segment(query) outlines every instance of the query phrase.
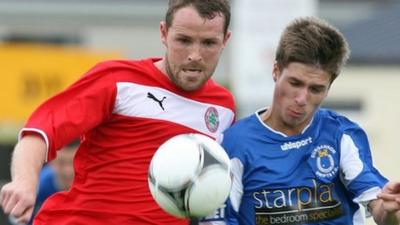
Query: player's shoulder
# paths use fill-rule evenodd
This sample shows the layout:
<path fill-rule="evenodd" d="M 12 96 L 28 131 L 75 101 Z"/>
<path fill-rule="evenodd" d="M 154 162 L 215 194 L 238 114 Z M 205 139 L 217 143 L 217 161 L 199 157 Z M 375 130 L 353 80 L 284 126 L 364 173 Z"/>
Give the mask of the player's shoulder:
<path fill-rule="evenodd" d="M 226 102 L 226 99 L 231 99 L 229 100 L 234 101 L 234 99 L 233 95 L 229 90 L 229 89 L 222 85 L 216 82 L 214 79 L 210 78 L 207 82 L 205 86 L 205 92 L 215 95 L 217 95 L 213 98 L 221 98 L 225 100 Z"/>
<path fill-rule="evenodd" d="M 228 139 L 231 142 L 235 142 L 237 141 L 237 137 L 240 137 L 240 140 L 246 139 L 252 132 L 255 132 L 251 129 L 253 129 L 257 122 L 257 116 L 254 114 L 252 114 L 248 116 L 240 119 L 235 122 L 231 127 L 224 131 L 224 139 Z"/>
<path fill-rule="evenodd" d="M 254 141 L 254 137 L 263 131 L 258 130 L 259 125 L 257 124 L 258 118 L 255 113 L 250 115 L 235 122 L 231 127 L 224 131 L 222 141 L 222 145 L 225 149 L 231 158 L 237 158 L 241 160 L 239 161 L 245 162 L 246 155 L 251 152 L 255 153 L 251 150 L 257 142 Z"/>
<path fill-rule="evenodd" d="M 201 88 L 195 91 L 189 91 L 177 90 L 176 86 L 169 82 L 169 86 L 172 84 L 174 92 L 184 97 L 197 101 L 222 107 L 227 108 L 231 110 L 233 114 L 235 114 L 236 108 L 235 101 L 232 93 L 225 87 L 219 84 L 210 78 Z"/>
<path fill-rule="evenodd" d="M 81 78 L 81 80 L 88 82 L 96 81 L 97 85 L 102 84 L 108 85 L 123 81 L 131 82 L 133 81 L 147 79 L 147 77 L 150 77 L 149 74 L 154 74 L 155 69 L 153 62 L 157 59 L 149 58 L 148 59 L 134 60 L 121 59 L 119 60 L 107 60 L 99 62 L 86 72 Z"/>
<path fill-rule="evenodd" d="M 257 117 L 255 113 L 252 114 L 247 116 L 236 121 L 228 130 L 232 132 L 245 132 L 253 125 L 257 122 Z"/>
<path fill-rule="evenodd" d="M 207 82 L 206 87 L 205 85 L 206 89 L 211 90 L 209 89 L 214 89 L 227 94 L 230 95 L 231 95 L 231 92 L 224 86 L 215 81 L 213 78 L 210 78 Z"/>
<path fill-rule="evenodd" d="M 329 125 L 335 126 L 338 130 L 343 131 L 350 129 L 361 129 L 359 125 L 354 121 L 346 116 L 338 112 L 329 109 L 323 108 L 322 108 L 318 110 L 318 114 L 324 124 Z"/>
<path fill-rule="evenodd" d="M 152 58 L 147 58 L 145 59 L 136 60 L 122 59 L 111 59 L 98 62 L 91 70 L 92 71 L 114 71 L 133 70 L 137 70 L 141 71 L 146 70 L 150 70 L 154 60 L 157 60 Z"/>

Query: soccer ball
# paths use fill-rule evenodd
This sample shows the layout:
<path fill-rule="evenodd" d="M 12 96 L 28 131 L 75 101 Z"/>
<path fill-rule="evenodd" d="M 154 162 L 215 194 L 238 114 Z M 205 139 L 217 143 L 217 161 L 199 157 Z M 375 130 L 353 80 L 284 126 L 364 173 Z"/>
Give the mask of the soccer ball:
<path fill-rule="evenodd" d="M 178 218 L 193 217 L 197 218 L 209 215 L 222 206 L 229 195 L 232 183 L 231 169 L 229 157 L 221 146 L 211 138 L 200 134 L 180 134 L 169 139 L 160 146 L 153 157 L 149 168 L 148 181 L 151 194 L 160 207 L 170 214 Z"/>

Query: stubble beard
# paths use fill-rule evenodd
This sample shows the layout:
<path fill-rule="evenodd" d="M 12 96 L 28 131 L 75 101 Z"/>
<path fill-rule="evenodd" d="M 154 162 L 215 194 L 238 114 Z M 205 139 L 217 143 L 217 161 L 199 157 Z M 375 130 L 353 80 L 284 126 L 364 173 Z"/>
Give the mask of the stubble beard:
<path fill-rule="evenodd" d="M 184 80 L 180 80 L 178 74 L 179 73 L 178 71 L 175 75 L 173 72 L 170 65 L 169 61 L 168 56 L 165 56 L 165 62 L 166 72 L 168 77 L 175 85 L 176 86 L 181 89 L 185 91 L 194 91 L 198 89 L 203 85 L 199 86 L 194 87 L 194 88 L 184 84 Z"/>

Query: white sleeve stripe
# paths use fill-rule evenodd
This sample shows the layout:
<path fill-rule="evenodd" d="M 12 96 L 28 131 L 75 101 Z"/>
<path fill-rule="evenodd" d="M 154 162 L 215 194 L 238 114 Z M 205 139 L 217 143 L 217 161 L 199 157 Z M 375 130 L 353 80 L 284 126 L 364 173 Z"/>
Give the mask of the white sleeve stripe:
<path fill-rule="evenodd" d="M 360 158 L 359 153 L 359 149 L 355 145 L 351 137 L 345 134 L 341 140 L 341 147 L 340 166 L 342 171 L 344 175 L 341 177 L 342 181 L 346 186 L 362 172 L 364 165 Z M 353 200 L 356 203 L 361 204 L 365 207 L 366 211 L 366 217 L 370 216 L 370 214 L 367 209 L 368 209 L 367 204 L 372 200 L 377 199 L 377 195 L 382 191 L 379 187 L 373 187 L 363 192 L 363 193 Z"/>
<path fill-rule="evenodd" d="M 233 158 L 232 160 L 231 158 L 231 162 L 233 177 L 233 183 L 232 188 L 230 194 L 230 201 L 234 210 L 239 213 L 239 208 L 241 201 L 243 193 L 243 185 L 242 181 L 243 171 L 243 165 L 241 161 L 237 158 Z"/>
<path fill-rule="evenodd" d="M 18 141 L 20 141 L 22 137 L 23 132 L 29 131 L 30 132 L 35 132 L 41 135 L 45 141 L 46 145 L 46 151 L 45 158 L 45 162 L 48 162 L 48 158 L 49 144 L 48 138 L 45 132 L 41 130 L 34 128 L 24 128 L 22 129 L 21 129 L 18 135 Z"/>
<path fill-rule="evenodd" d="M 341 170 L 344 174 L 343 178 L 343 182 L 346 186 L 362 172 L 363 168 L 363 163 L 360 158 L 359 154 L 359 150 L 355 145 L 353 141 L 349 135 L 344 134 L 341 140 L 341 145 L 340 166 Z"/>

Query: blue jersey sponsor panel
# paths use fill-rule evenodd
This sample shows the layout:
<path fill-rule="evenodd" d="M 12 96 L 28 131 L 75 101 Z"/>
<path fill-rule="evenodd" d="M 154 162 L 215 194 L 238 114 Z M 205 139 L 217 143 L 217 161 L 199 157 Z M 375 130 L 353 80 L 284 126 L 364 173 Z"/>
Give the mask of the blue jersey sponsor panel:
<path fill-rule="evenodd" d="M 263 225 L 316 224 L 362 224 L 359 202 L 370 200 L 371 196 L 365 197 L 364 193 L 371 190 L 379 190 L 387 181 L 372 165 L 370 149 L 365 132 L 356 124 L 338 114 L 326 109 L 319 109 L 310 124 L 301 134 L 293 136 L 287 136 L 271 129 L 262 122 L 259 116 L 263 111 L 257 113 L 239 121 L 225 132 L 222 144 L 232 160 L 240 163 L 233 163 L 233 170 L 239 179 L 235 179 L 235 184 L 225 210 L 225 220 L 228 224 Z"/>

